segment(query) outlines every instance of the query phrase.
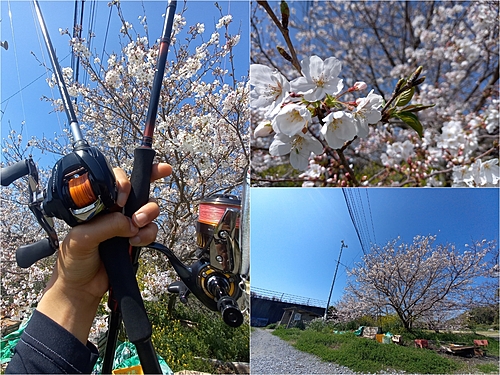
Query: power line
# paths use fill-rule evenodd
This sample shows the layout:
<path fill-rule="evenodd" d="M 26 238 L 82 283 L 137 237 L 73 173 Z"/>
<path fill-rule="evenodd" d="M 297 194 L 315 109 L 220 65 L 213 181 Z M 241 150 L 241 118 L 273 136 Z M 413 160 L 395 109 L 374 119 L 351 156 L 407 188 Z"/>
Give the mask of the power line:
<path fill-rule="evenodd" d="M 352 198 L 355 203 L 354 205 L 355 209 L 356 217 L 358 221 L 358 225 L 360 226 L 361 237 L 363 240 L 365 247 L 370 248 L 370 240 L 366 240 L 367 233 L 366 229 L 366 218 L 365 211 L 363 207 L 363 202 L 361 201 L 361 197 L 359 194 L 359 190 L 355 189 L 353 194 L 354 198 Z M 359 209 L 355 208 L 359 205 Z M 350 192 L 353 190 L 349 190 Z M 358 213 L 359 210 L 359 215 Z"/>
<path fill-rule="evenodd" d="M 39 76 L 33 80 L 29 83 L 22 87 L 17 91 L 2 101 L 0 104 L 3 104 L 18 94 L 22 92 L 22 91 L 30 86 L 41 78 L 45 76 L 46 76 L 46 71 Z M 61 61 L 63 61 L 67 59 L 71 54 L 70 52 L 69 54 L 64 57 Z"/>
<path fill-rule="evenodd" d="M 363 244 L 358 226 L 354 215 L 352 206 L 350 200 L 349 202 L 348 194 L 346 188 L 342 188 L 342 190 L 346 203 L 351 220 L 353 224 L 360 244 L 363 252 L 366 256 L 366 251 Z"/>
<path fill-rule="evenodd" d="M 375 245 L 377 243 L 376 238 L 376 236 L 374 228 L 372 213 L 371 208 L 368 192 L 368 189 L 365 189 L 365 191 L 367 199 L 369 211 L 371 224 L 373 233 L 374 241 Z"/>

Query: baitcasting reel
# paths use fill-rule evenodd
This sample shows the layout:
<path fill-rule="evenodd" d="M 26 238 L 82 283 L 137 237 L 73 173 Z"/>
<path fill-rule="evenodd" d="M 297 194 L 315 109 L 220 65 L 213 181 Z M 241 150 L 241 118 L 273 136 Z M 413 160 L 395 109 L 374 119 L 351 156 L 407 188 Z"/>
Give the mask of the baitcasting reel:
<path fill-rule="evenodd" d="M 211 310 L 220 312 L 225 323 L 233 327 L 239 327 L 243 322 L 243 315 L 239 306 L 244 296 L 244 286 L 241 274 L 241 251 L 239 243 L 240 212 L 241 202 L 236 196 L 217 194 L 204 199 L 200 202 L 197 229 L 198 260 L 190 266 L 184 265 L 171 251 L 161 244 L 154 243 L 148 246 L 164 253 L 169 259 L 172 265 L 181 279 L 169 285 L 168 292 L 178 293 L 181 302 L 187 303 L 189 293 L 192 293 Z"/>
<path fill-rule="evenodd" d="M 74 151 L 60 159 L 54 166 L 46 189 L 41 191 L 39 184 L 38 172 L 36 166 L 31 158 L 1 169 L 1 185 L 6 186 L 21 177 L 28 175 L 29 207 L 49 237 L 29 245 L 20 246 L 16 252 L 16 261 L 21 268 L 28 268 L 37 261 L 52 254 L 58 249 L 59 243 L 54 227 L 53 217 L 61 219 L 72 227 L 91 219 L 101 212 L 114 206 L 116 201 L 117 190 L 114 175 L 112 170 L 103 154 L 97 149 L 89 146 L 83 141 L 75 145 Z"/>

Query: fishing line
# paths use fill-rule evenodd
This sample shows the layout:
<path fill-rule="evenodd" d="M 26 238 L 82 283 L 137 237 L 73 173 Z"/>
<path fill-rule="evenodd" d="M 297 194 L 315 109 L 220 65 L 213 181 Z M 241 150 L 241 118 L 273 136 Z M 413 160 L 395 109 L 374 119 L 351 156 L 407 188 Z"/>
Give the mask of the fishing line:
<path fill-rule="evenodd" d="M 11 9 L 10 0 L 8 0 L 8 10 L 11 30 L 14 54 L 15 58 L 18 85 L 20 89 L 19 91 L 21 95 L 21 106 L 23 118 L 22 124 L 23 124 L 22 130 L 24 130 L 26 137 L 25 139 L 28 139 L 28 125 L 26 122 L 26 116 L 25 111 L 24 100 L 21 87 L 20 72 L 17 51 L 16 40 L 14 30 L 12 13 Z"/>
<path fill-rule="evenodd" d="M 110 23 L 112 12 L 113 7 L 111 5 L 109 12 L 108 19 L 107 23 L 105 36 L 104 40 L 103 47 L 101 55 L 101 60 L 105 59 L 104 58 L 104 54 L 107 41 L 110 24 Z M 105 61 L 101 61 L 101 64 L 105 63 L 103 62 Z"/>

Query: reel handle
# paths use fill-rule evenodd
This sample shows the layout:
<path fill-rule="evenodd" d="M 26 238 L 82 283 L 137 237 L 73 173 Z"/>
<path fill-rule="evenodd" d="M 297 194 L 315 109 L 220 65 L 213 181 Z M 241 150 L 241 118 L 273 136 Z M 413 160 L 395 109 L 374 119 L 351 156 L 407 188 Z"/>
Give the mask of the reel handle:
<path fill-rule="evenodd" d="M 243 315 L 234 299 L 229 295 L 228 291 L 230 287 L 227 280 L 219 275 L 216 274 L 209 277 L 206 283 L 207 288 L 213 296 L 214 295 L 217 302 L 217 308 L 221 314 L 224 322 L 231 327 L 239 327 L 244 321 Z"/>
<path fill-rule="evenodd" d="M 23 245 L 18 248 L 16 252 L 16 260 L 19 267 L 24 268 L 29 268 L 33 264 L 39 260 L 44 258 L 50 256 L 55 253 L 56 249 L 52 246 L 50 240 L 46 238 L 32 244 Z"/>
<path fill-rule="evenodd" d="M 183 281 L 176 281 L 172 283 L 167 287 L 168 292 L 178 294 L 180 300 L 183 304 L 187 304 L 188 300 L 188 296 L 190 292 L 190 291 L 187 287 Z"/>
<path fill-rule="evenodd" d="M 28 160 L 22 160 L 10 166 L 1 169 L 0 178 L 2 186 L 8 186 L 14 181 L 24 176 L 29 174 Z"/>

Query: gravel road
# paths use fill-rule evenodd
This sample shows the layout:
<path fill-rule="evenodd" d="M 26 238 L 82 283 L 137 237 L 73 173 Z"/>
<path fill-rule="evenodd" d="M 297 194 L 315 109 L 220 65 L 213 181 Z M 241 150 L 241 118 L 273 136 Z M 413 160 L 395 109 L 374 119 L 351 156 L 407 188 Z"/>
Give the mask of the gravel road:
<path fill-rule="evenodd" d="M 332 363 L 324 362 L 317 357 L 311 354 L 302 352 L 294 348 L 289 344 L 281 339 L 271 334 L 270 330 L 262 329 L 255 329 L 251 332 L 250 345 L 250 364 L 251 374 L 319 374 L 356 374 L 348 368 Z"/>

